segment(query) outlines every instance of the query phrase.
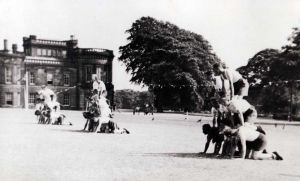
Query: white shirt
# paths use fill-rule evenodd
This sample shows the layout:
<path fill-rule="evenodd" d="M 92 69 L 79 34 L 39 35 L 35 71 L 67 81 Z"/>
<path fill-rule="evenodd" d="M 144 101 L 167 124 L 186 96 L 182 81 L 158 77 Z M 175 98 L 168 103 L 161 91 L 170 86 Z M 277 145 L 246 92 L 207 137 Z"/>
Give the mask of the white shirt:
<path fill-rule="evenodd" d="M 44 104 L 40 103 L 39 103 L 37 104 L 36 104 L 35 108 L 36 110 L 40 110 L 40 111 L 44 108 Z"/>
<path fill-rule="evenodd" d="M 60 109 L 60 103 L 59 103 L 56 101 L 51 101 L 49 102 L 48 103 L 48 107 L 52 110 L 50 111 L 58 112 Z M 54 110 L 54 108 L 56 105 L 56 110 Z"/>
<path fill-rule="evenodd" d="M 228 110 L 234 113 L 238 113 L 238 111 L 241 111 L 241 113 L 245 113 L 250 107 L 251 109 L 251 104 L 246 100 L 242 98 L 237 97 L 239 96 L 234 96 L 230 102 L 228 106 Z"/>
<path fill-rule="evenodd" d="M 230 81 L 233 83 L 237 82 L 238 80 L 243 79 L 243 78 L 240 73 L 234 70 L 230 69 L 226 69 L 225 72 L 229 77 Z"/>
<path fill-rule="evenodd" d="M 222 81 L 220 76 L 215 76 L 214 79 L 215 77 L 215 81 L 216 81 L 214 86 L 216 90 L 218 90 L 222 89 Z"/>
<path fill-rule="evenodd" d="M 106 98 L 104 96 L 100 96 L 99 103 L 100 110 L 101 114 L 100 117 L 100 122 L 103 123 L 108 123 L 110 119 L 109 115 L 111 114 L 111 111 L 108 104 L 107 105 Z"/>
<path fill-rule="evenodd" d="M 51 100 L 50 95 L 54 95 L 54 101 L 56 98 L 55 93 L 50 89 L 46 87 L 47 88 L 42 89 L 37 93 L 41 96 L 43 96 L 41 97 L 45 99 L 45 103 L 48 104 L 48 102 L 52 101 Z"/>
<path fill-rule="evenodd" d="M 102 95 L 103 91 L 106 91 L 106 87 L 103 81 L 99 80 L 101 81 L 96 81 L 96 79 L 93 83 L 93 91 L 94 89 L 98 90 L 98 93 L 99 91 Z"/>

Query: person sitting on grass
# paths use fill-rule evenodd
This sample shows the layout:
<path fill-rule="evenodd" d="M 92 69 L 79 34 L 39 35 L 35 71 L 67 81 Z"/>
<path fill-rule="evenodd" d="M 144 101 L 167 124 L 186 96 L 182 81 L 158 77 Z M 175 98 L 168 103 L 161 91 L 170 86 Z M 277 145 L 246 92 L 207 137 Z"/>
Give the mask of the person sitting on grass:
<path fill-rule="evenodd" d="M 219 154 L 220 149 L 224 140 L 224 136 L 218 132 L 218 128 L 214 127 L 212 127 L 208 124 L 204 124 L 202 127 L 203 132 L 206 136 L 207 134 L 207 140 L 205 146 L 204 152 L 202 153 L 206 153 L 209 147 L 211 140 L 213 144 L 214 143 L 215 143 L 214 154 Z"/>
<path fill-rule="evenodd" d="M 267 142 L 266 136 L 250 127 L 246 126 L 241 126 L 237 129 L 231 128 L 227 125 L 223 124 L 222 123 L 220 127 L 221 129 L 220 133 L 222 133 L 230 135 L 235 136 L 240 140 L 241 144 L 241 158 L 245 160 L 246 156 L 247 149 L 253 153 L 250 155 L 250 159 L 261 160 L 272 159 L 279 160 L 283 160 L 283 158 L 275 151 L 271 154 L 262 152 L 266 148 Z"/>
<path fill-rule="evenodd" d="M 99 125 L 99 118 L 100 114 L 99 103 L 99 99 L 98 90 L 93 88 L 92 95 L 87 98 L 87 107 L 85 112 L 83 112 L 83 117 L 86 118 L 86 122 L 84 127 L 83 130 L 84 132 L 86 129 L 90 132 L 95 132 L 97 129 Z"/>
<path fill-rule="evenodd" d="M 42 113 L 42 111 L 44 108 L 44 104 L 42 100 L 43 99 L 37 98 L 36 101 L 37 102 L 35 106 L 35 113 L 34 113 L 37 117 L 39 125 L 41 122 L 41 121 L 40 117 Z"/>

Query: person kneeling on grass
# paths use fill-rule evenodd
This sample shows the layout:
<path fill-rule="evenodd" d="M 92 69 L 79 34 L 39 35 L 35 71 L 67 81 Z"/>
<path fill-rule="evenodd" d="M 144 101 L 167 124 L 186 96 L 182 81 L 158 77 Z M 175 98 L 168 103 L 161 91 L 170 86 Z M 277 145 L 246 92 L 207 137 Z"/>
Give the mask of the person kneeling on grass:
<path fill-rule="evenodd" d="M 116 133 L 121 134 L 125 133 L 128 134 L 130 133 L 127 129 L 123 128 L 122 129 L 117 126 L 117 124 L 110 120 L 112 117 L 111 109 L 110 109 L 108 104 L 107 103 L 106 99 L 104 96 L 100 96 L 99 103 L 100 110 L 100 114 L 101 114 L 99 118 L 100 124 L 100 131 L 99 129 L 98 133 Z"/>
<path fill-rule="evenodd" d="M 205 148 L 203 153 L 206 153 L 208 148 L 209 148 L 210 142 L 215 143 L 214 154 L 219 154 L 220 149 L 224 140 L 224 135 L 220 134 L 219 135 L 218 128 L 216 127 L 212 127 L 208 124 L 204 124 L 202 127 L 203 132 L 206 136 L 207 134 L 207 141 L 205 145 Z"/>
<path fill-rule="evenodd" d="M 247 126 L 240 126 L 240 127 L 236 129 L 230 128 L 230 127 L 226 125 L 222 125 L 221 128 L 222 129 L 221 133 L 229 134 L 233 136 L 235 136 L 240 140 L 241 144 L 241 158 L 244 159 L 246 158 L 246 153 L 248 148 L 252 153 L 250 156 L 251 159 L 260 160 L 272 159 L 279 160 L 283 160 L 283 159 L 276 151 L 271 154 L 262 152 L 266 148 L 267 142 L 267 140 L 265 135 Z"/>
<path fill-rule="evenodd" d="M 42 110 L 44 109 L 44 105 L 42 100 L 39 98 L 37 98 L 36 103 L 37 101 L 35 108 L 35 113 L 34 113 L 37 117 L 38 121 L 38 124 L 42 123 L 41 114 L 42 116 Z"/>

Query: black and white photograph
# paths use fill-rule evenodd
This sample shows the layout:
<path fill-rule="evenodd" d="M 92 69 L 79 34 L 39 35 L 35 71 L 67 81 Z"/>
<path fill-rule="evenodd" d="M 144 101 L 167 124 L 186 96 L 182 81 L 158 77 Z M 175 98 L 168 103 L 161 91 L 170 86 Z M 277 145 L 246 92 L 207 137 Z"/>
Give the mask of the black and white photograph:
<path fill-rule="evenodd" d="M 300 71 L 300 0 L 22 0 L 0 0 L 0 181 L 188 181 L 192 180 L 221 181 L 300 181 Z"/>

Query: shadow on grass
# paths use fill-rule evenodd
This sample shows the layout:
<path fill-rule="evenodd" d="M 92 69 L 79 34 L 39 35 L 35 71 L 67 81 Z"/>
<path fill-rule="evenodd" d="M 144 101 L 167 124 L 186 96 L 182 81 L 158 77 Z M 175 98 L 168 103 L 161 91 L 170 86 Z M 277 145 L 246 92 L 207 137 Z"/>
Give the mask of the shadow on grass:
<path fill-rule="evenodd" d="M 300 178 L 300 175 L 292 174 L 285 174 L 281 173 L 283 174 L 278 174 L 282 176 L 292 177 L 296 177 Z"/>
<path fill-rule="evenodd" d="M 85 130 L 81 130 L 67 129 L 53 129 L 51 130 L 57 131 L 66 132 L 70 132 L 83 133 L 92 133 L 94 132 L 89 132 Z"/>
<path fill-rule="evenodd" d="M 143 155 L 143 156 L 147 156 L 160 157 L 169 157 L 186 158 L 199 158 L 208 159 L 206 158 L 213 159 L 228 159 L 228 157 L 223 157 L 219 155 L 210 154 L 200 153 L 146 153 L 144 154 Z"/>

